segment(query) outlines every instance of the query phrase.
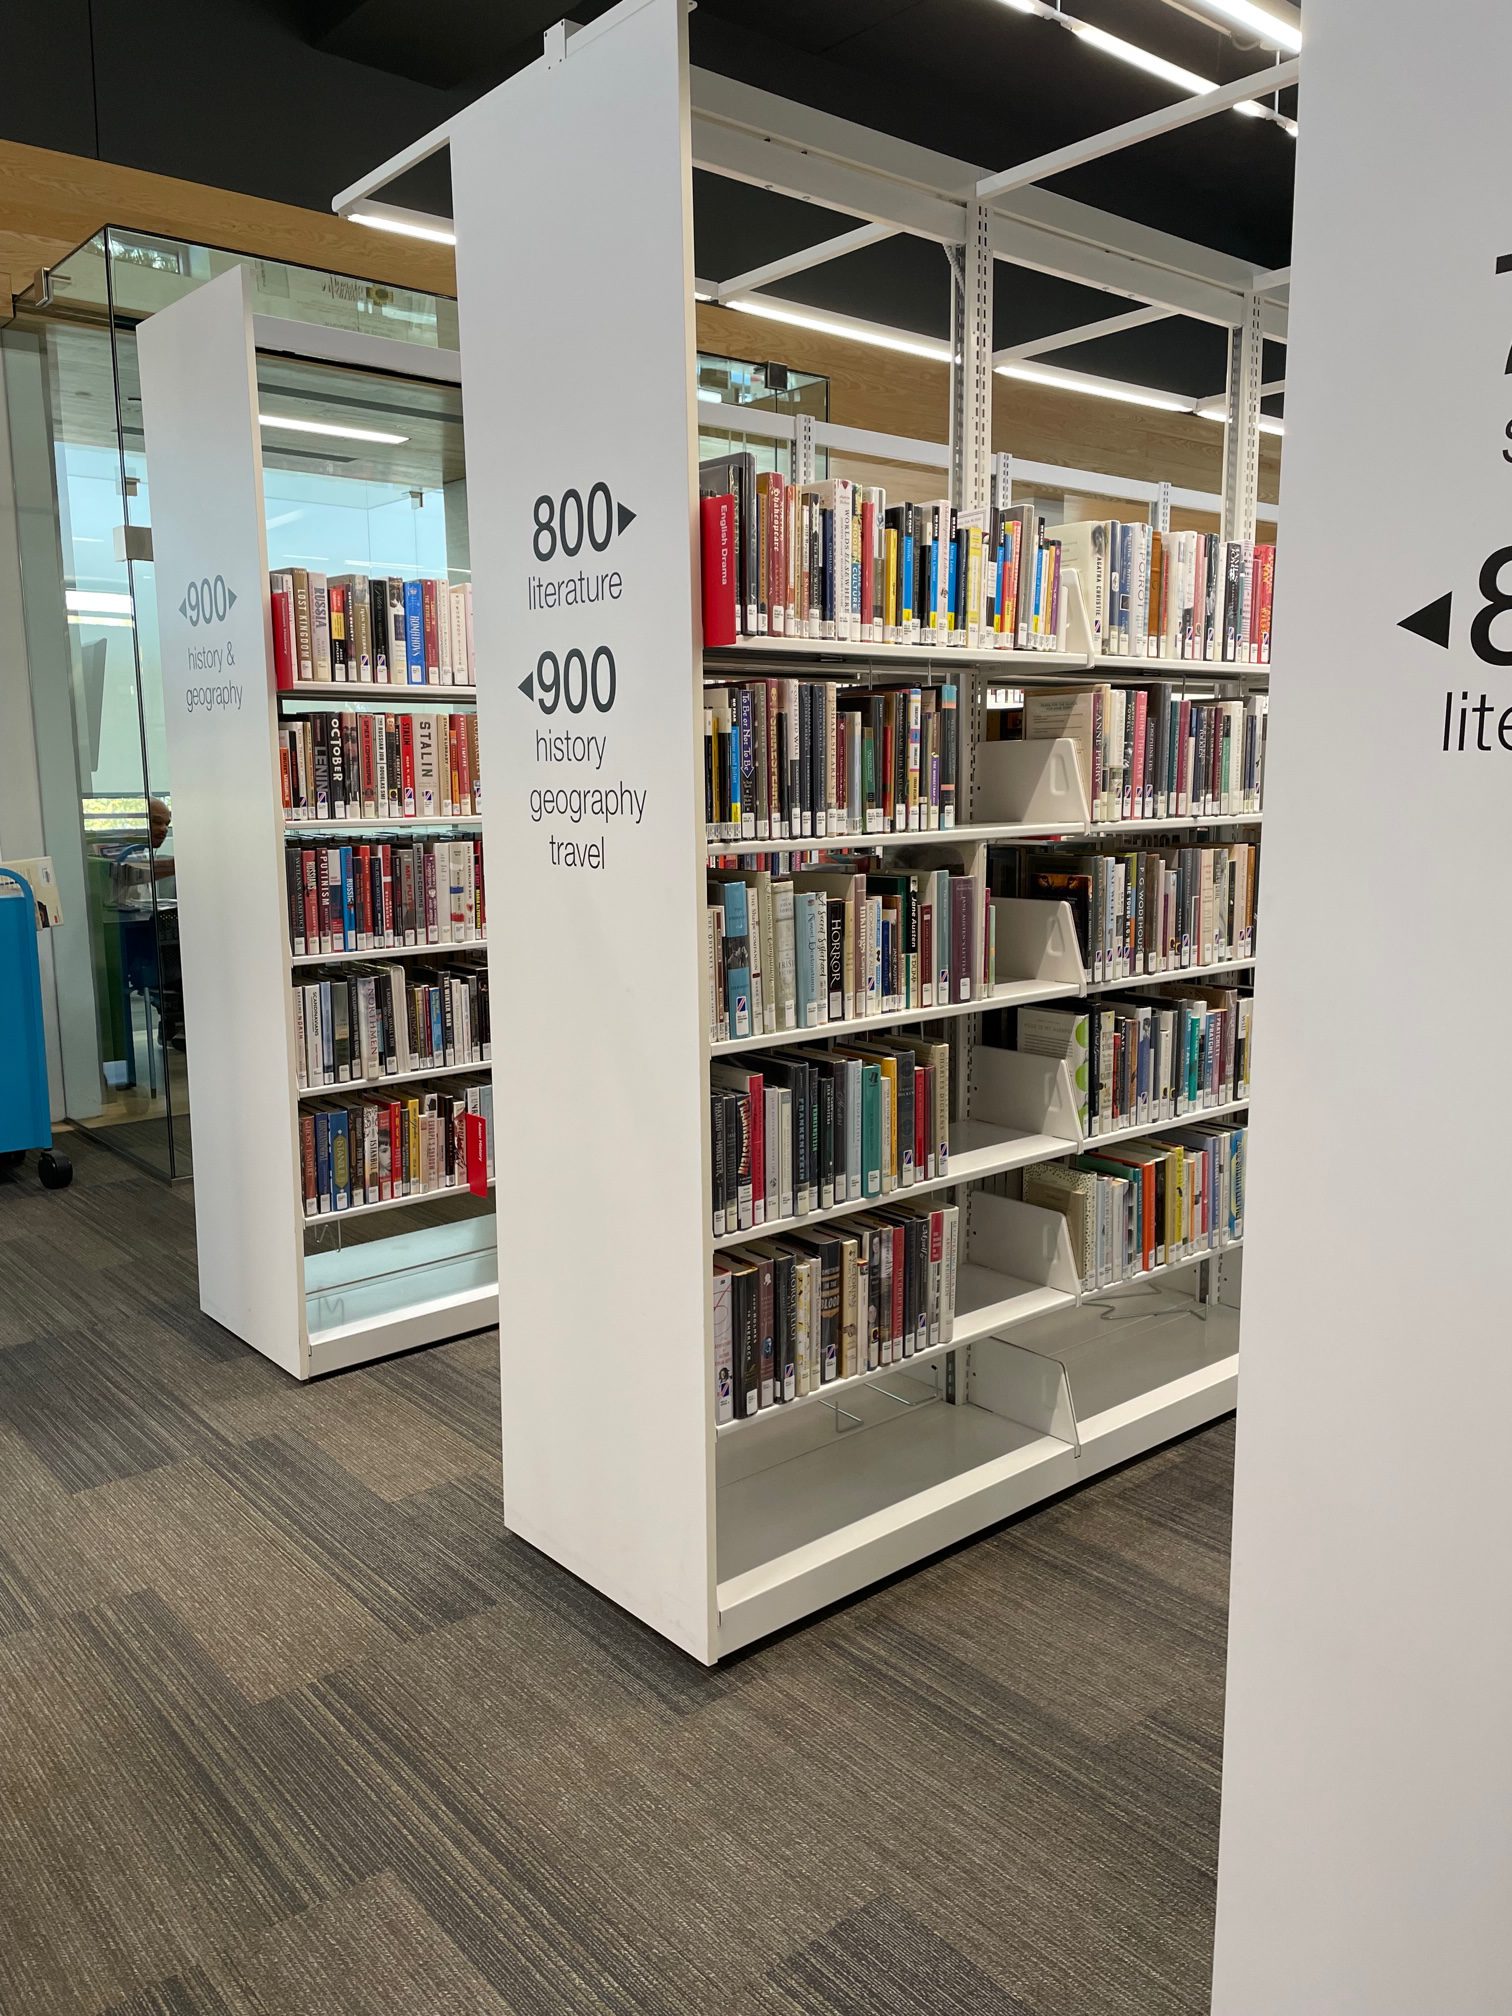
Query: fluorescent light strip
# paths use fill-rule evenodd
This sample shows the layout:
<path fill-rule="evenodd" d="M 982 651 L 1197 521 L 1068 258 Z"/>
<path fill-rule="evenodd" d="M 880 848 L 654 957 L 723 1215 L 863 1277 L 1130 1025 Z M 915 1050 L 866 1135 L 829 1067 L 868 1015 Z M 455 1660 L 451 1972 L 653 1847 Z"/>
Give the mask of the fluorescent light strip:
<path fill-rule="evenodd" d="M 1193 95 L 1203 95 L 1218 88 L 1215 82 L 1094 25 L 1080 20 L 1041 0 L 1001 0 L 1001 4 L 1061 27 L 1093 47 Z M 1296 123 L 1256 100 L 1245 100 L 1230 108 L 1243 116 L 1269 120 L 1284 127 L 1296 138 Z M 1270 17 L 1266 17 L 1274 29 L 1282 27 Z M 1239 0 L 1235 0 L 1230 12 L 1237 10 Z M 1250 9 L 1256 16 L 1262 10 Z"/>
<path fill-rule="evenodd" d="M 131 595 L 123 592 L 102 592 L 67 589 L 65 593 L 65 605 L 68 610 L 82 614 L 107 615 L 131 615 L 134 606 Z"/>
<path fill-rule="evenodd" d="M 1058 389 L 1174 413 L 1192 414 L 1195 403 L 1190 399 L 1136 386 L 1123 386 L 1114 382 L 1067 370 L 1063 372 L 1050 367 L 1014 364 L 996 366 L 997 375 Z"/>
<path fill-rule="evenodd" d="M 1280 19 L 1252 0 L 1196 0 L 1207 13 L 1215 14 L 1251 33 L 1266 46 L 1292 54 L 1301 52 L 1303 36 L 1297 27 Z"/>
<path fill-rule="evenodd" d="M 387 445 L 402 445 L 411 438 L 401 434 L 314 421 L 302 418 L 259 413 L 258 419 L 261 427 L 356 441 Z"/>
<path fill-rule="evenodd" d="M 1282 437 L 1285 431 L 1283 419 L 1264 414 L 1258 415 L 1258 432 Z M 1208 406 L 1196 408 L 1197 417 L 1220 423 L 1225 423 L 1227 415 L 1225 407 Z"/>
<path fill-rule="evenodd" d="M 410 238 L 451 246 L 456 244 L 456 231 L 438 226 L 427 226 L 402 218 L 384 215 L 371 211 L 355 210 L 347 214 L 349 221 Z"/>
<path fill-rule="evenodd" d="M 844 318 L 832 318 L 799 309 L 790 309 L 753 296 L 730 297 L 721 305 L 777 322 L 914 356 L 948 364 L 952 360 L 949 344 L 920 337 L 911 337 L 901 331 L 895 336 L 880 326 Z"/>

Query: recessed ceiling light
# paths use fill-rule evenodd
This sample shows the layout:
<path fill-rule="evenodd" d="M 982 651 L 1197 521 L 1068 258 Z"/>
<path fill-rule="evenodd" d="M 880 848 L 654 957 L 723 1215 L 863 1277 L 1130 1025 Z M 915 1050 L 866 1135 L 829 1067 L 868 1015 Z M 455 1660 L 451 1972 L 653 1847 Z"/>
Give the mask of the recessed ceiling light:
<path fill-rule="evenodd" d="M 752 296 L 729 298 L 721 305 L 782 323 L 934 361 L 949 363 L 951 356 L 950 345 L 918 336 L 912 337 L 901 331 L 896 335 L 878 326 L 851 321 L 847 318 L 830 318 L 807 311 L 786 308 Z"/>
<path fill-rule="evenodd" d="M 265 428 L 291 431 L 335 438 L 387 445 L 401 445 L 411 438 L 401 434 L 330 423 L 324 423 L 302 418 L 259 413 L 259 425 Z"/>
<path fill-rule="evenodd" d="M 348 220 L 365 226 L 416 239 L 451 246 L 457 244 L 455 230 L 438 223 L 433 226 L 370 211 L 353 211 L 348 214 Z"/>
<path fill-rule="evenodd" d="M 1181 396 L 1136 386 L 1128 386 L 1068 370 L 1062 371 L 1049 367 L 1008 364 L 996 367 L 996 374 L 1061 390 L 1081 393 L 1172 413 L 1190 413 L 1194 410 L 1192 401 Z"/>
<path fill-rule="evenodd" d="M 1252 0 L 1198 0 L 1207 12 L 1217 14 L 1251 33 L 1267 46 L 1294 54 L 1302 49 L 1302 34 L 1296 26 L 1280 19 Z"/>

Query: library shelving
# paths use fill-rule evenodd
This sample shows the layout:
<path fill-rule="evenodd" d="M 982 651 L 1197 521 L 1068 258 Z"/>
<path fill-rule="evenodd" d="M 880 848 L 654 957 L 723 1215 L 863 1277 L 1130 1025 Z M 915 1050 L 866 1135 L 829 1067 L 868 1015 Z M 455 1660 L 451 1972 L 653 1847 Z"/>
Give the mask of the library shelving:
<path fill-rule="evenodd" d="M 543 985 L 497 989 L 499 1039 L 522 1064 L 496 1187 L 505 1247 L 501 1331 L 504 1503 L 509 1528 L 704 1662 L 712 1662 L 1234 1406 L 1237 1254 L 1214 1251 L 1114 1290 L 1083 1293 L 1064 1216 L 1023 1201 L 1022 1172 L 1082 1145 L 1066 1066 L 1004 1053 L 983 1025 L 1014 1006 L 1074 999 L 1087 988 L 1071 906 L 1056 900 L 998 898 L 994 986 L 975 1000 L 783 1032 L 715 1037 L 707 1008 L 709 864 L 831 853 L 843 864 L 876 849 L 885 866 L 934 861 L 986 879 L 993 850 L 1026 842 L 1243 830 L 1259 815 L 1097 823 L 1068 743 L 1000 741 L 986 732 L 993 684 L 1179 682 L 1196 697 L 1240 696 L 1266 684 L 1265 667 L 1098 654 L 1074 572 L 1062 649 L 1007 652 L 763 638 L 703 652 L 698 622 L 699 460 L 711 428 L 695 405 L 691 161 L 764 177 L 761 121 L 807 123 L 808 112 L 689 71 L 681 0 L 624 0 L 586 28 L 552 30 L 544 57 L 336 199 L 346 209 L 443 146 L 451 155 L 479 656 L 502 671 L 478 696 L 487 850 L 510 871 L 490 896 L 490 950 L 523 945 Z M 716 1430 L 712 1261 L 746 1242 L 711 1229 L 710 1070 L 727 1059 L 903 1026 L 943 1032 L 954 1054 L 950 1169 L 925 1189 L 959 1208 L 953 1335 L 914 1358 Z M 964 738 L 954 829 L 808 841 L 710 840 L 705 823 L 704 696 L 707 685 L 777 672 L 784 676 L 929 684 L 958 679 Z M 944 197 L 939 211 L 954 258 L 953 504 L 988 505 L 990 206 Z M 874 137 L 830 121 L 843 168 L 818 162 L 812 175 L 860 188 Z M 636 397 L 628 411 L 601 368 L 605 302 Z M 497 190 L 532 180 L 551 161 L 553 204 L 497 206 Z M 517 275 L 552 272 L 553 316 L 521 313 Z M 814 431 L 793 427 L 792 477 L 816 479 Z M 917 463 L 911 444 L 867 436 L 874 460 Z M 1235 489 L 1230 536 L 1253 539 L 1254 508 Z M 561 259 L 560 215 L 574 217 L 574 258 Z"/>
<path fill-rule="evenodd" d="M 166 710 L 185 999 L 201 1308 L 299 1379 L 493 1325 L 498 1317 L 497 1252 L 492 1198 L 456 1182 L 398 1198 L 363 1201 L 360 1182 L 348 1209 L 305 1214 L 300 1122 L 315 1111 L 402 1086 L 406 1098 L 491 1078 L 489 1063 L 302 1088 L 296 1066 L 294 989 L 321 971 L 483 952 L 484 939 L 293 955 L 284 866 L 286 848 L 302 842 L 477 835 L 480 819 L 285 819 L 282 807 L 278 729 L 286 716 L 336 708 L 407 713 L 475 707 L 475 686 L 306 682 L 276 690 L 257 356 L 246 270 L 237 266 L 144 322 L 140 334 L 143 409 Z M 362 396 L 362 378 L 340 384 L 344 415 Z M 344 528 L 352 522 L 350 482 L 335 514 Z M 354 563 L 347 572 L 394 572 Z"/>

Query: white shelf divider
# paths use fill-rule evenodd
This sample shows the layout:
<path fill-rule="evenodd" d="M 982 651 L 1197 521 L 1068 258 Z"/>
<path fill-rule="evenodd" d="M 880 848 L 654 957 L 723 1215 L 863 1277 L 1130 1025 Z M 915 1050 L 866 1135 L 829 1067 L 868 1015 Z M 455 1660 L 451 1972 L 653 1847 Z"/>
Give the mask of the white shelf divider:
<path fill-rule="evenodd" d="M 1022 825 L 1031 829 L 1069 834 L 1085 833 L 1090 825 L 1089 801 L 1075 742 L 1069 738 L 983 742 L 975 752 L 977 775 L 973 819 Z"/>

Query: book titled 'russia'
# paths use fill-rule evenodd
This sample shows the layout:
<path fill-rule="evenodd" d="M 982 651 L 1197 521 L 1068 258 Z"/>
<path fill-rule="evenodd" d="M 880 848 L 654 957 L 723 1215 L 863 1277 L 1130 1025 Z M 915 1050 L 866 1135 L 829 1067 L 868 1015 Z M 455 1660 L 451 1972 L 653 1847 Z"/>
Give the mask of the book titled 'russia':
<path fill-rule="evenodd" d="M 702 528 L 701 552 L 702 562 L 703 637 L 706 646 L 733 645 L 736 641 L 736 593 L 735 500 L 732 494 L 706 495 L 700 501 Z"/>

